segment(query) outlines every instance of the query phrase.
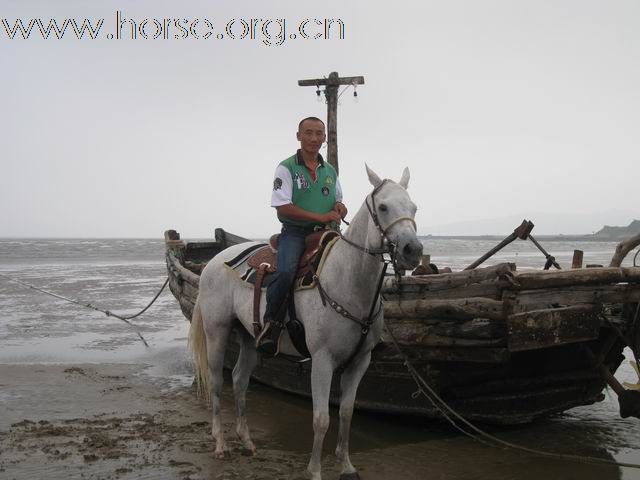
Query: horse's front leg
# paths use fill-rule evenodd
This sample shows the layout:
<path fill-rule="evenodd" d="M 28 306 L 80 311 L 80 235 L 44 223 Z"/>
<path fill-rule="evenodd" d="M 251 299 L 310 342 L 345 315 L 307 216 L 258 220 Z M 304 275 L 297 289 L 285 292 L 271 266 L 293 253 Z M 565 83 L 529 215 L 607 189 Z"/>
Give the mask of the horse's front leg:
<path fill-rule="evenodd" d="M 340 422 L 336 452 L 336 456 L 341 463 L 341 471 L 340 480 L 355 480 L 360 478 L 350 460 L 349 453 L 349 445 L 350 429 L 357 389 L 360 382 L 369 365 L 371 355 L 369 351 L 366 355 L 357 357 L 348 367 L 341 376 Z"/>
<path fill-rule="evenodd" d="M 321 459 L 323 442 L 330 423 L 329 412 L 329 402 L 330 390 L 333 373 L 333 364 L 328 357 L 328 355 L 315 355 L 312 360 L 311 384 L 312 388 L 313 408 L 313 421 L 314 437 L 312 454 L 307 469 L 311 476 L 311 480 L 321 480 Z"/>

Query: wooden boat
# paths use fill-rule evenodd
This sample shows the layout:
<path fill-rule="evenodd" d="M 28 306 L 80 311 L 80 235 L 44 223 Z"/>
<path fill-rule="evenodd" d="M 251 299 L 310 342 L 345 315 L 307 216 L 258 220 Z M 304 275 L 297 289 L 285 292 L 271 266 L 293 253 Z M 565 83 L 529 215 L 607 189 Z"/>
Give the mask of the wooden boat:
<path fill-rule="evenodd" d="M 618 385 L 613 375 L 624 359 L 622 352 L 627 345 L 639 345 L 640 267 L 620 268 L 621 260 L 634 246 L 628 242 L 618 247 L 616 266 L 605 268 L 580 268 L 568 270 L 517 272 L 515 265 L 507 263 L 454 273 L 386 278 L 383 289 L 386 325 L 412 363 L 433 389 L 455 410 L 469 420 L 498 424 L 518 424 L 602 400 L 605 384 Z M 359 388 L 356 408 L 371 411 L 439 417 L 438 411 L 422 397 L 415 397 L 416 385 L 404 364 L 404 359 L 386 333 L 373 352 L 371 364 Z M 217 228 L 214 241 L 184 242 L 174 230 L 165 232 L 166 258 L 171 290 L 189 321 L 198 292 L 199 275 L 208 261 L 225 248 L 248 240 Z M 284 391 L 310 396 L 310 363 L 293 363 L 285 358 L 259 358 L 253 379 Z M 231 341 L 225 359 L 225 366 L 234 366 L 238 347 Z M 332 401 L 339 384 L 334 380 Z"/>

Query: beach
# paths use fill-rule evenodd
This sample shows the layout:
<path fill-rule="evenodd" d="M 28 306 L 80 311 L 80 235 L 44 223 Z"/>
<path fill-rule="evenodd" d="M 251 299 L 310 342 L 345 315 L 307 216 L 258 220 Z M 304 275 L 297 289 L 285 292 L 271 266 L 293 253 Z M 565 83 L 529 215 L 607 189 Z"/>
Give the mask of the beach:
<path fill-rule="evenodd" d="M 214 460 L 208 408 L 195 396 L 192 386 L 193 375 L 187 345 L 188 324 L 170 293 L 165 291 L 147 313 L 132 322 L 151 346 L 145 347 L 130 326 L 114 318 L 36 292 L 4 279 L 0 284 L 0 479 L 109 479 L 162 478 L 179 479 L 303 479 L 313 440 L 311 400 L 279 392 L 261 384 L 251 383 L 248 394 L 247 417 L 258 454 L 249 456 L 235 436 L 234 409 L 230 380 L 224 384 L 222 416 L 231 455 L 224 460 Z M 364 480 L 437 478 L 444 479 L 639 479 L 639 470 L 545 458 L 517 451 L 488 447 L 464 435 L 446 423 L 426 419 L 355 412 L 351 440 L 351 458 Z M 119 313 L 132 314 L 142 308 L 156 294 L 166 275 L 161 240 L 122 240 L 50 240 L 0 241 L 0 271 L 65 296 L 86 299 Z M 615 394 L 605 391 L 605 401 L 530 424 L 511 428 L 482 427 L 498 437 L 530 448 L 629 462 L 640 462 L 640 428 L 636 419 L 619 419 Z M 485 246 L 452 244 L 431 245 L 432 259 L 457 268 Z M 339 472 L 334 453 L 337 434 L 337 412 L 333 408 L 331 425 L 325 441 L 322 478 L 338 479 Z M 601 262 L 610 245 L 600 244 L 584 255 Z M 617 374 L 619 380 L 637 381 L 627 361 Z M 505 252 L 526 266 L 531 251 Z"/>
<path fill-rule="evenodd" d="M 259 452 L 250 457 L 234 436 L 231 389 L 226 387 L 223 399 L 223 418 L 230 449 L 230 456 L 224 460 L 214 460 L 208 411 L 188 387 L 177 387 L 146 372 L 152 368 L 134 364 L 75 364 L 51 365 L 0 365 L 4 408 L 0 426 L 0 477 L 10 479 L 57 478 L 105 479 L 138 478 L 205 479 L 303 479 L 312 437 L 310 406 L 306 400 L 277 394 L 259 386 L 249 394 L 250 427 Z M 518 478 L 533 479 L 543 474 L 550 479 L 578 478 L 589 479 L 621 478 L 617 467 L 587 465 L 547 459 L 484 447 L 442 425 L 419 421 L 412 426 L 407 420 L 356 416 L 354 424 L 352 461 L 359 467 L 362 478 L 376 480 L 399 478 L 408 479 L 433 478 L 464 479 L 477 478 L 481 471 L 498 479 Z M 325 478 L 338 478 L 339 472 L 333 453 L 336 435 L 334 410 L 332 428 L 327 437 L 323 466 Z M 526 429 L 517 428 L 500 433 L 510 438 L 530 437 Z M 542 424 L 532 428 L 540 433 L 551 427 Z M 602 451 L 582 452 L 602 456 Z M 558 444 L 554 448 L 572 449 Z"/>

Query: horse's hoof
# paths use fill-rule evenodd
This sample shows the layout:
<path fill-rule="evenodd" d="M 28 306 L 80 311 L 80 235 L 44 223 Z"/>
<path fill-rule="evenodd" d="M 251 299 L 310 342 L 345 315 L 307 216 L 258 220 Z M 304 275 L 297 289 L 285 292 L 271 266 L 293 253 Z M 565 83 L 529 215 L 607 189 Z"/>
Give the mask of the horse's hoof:
<path fill-rule="evenodd" d="M 344 473 L 340 475 L 339 480 L 360 480 L 360 477 L 358 473 L 357 472 L 354 472 L 350 473 Z"/>
<path fill-rule="evenodd" d="M 225 449 L 226 450 L 220 451 L 215 451 L 214 454 L 214 458 L 220 460 L 226 460 L 231 458 L 231 454 L 230 451 Z"/>
<path fill-rule="evenodd" d="M 241 450 L 241 455 L 250 457 L 256 455 L 256 449 L 254 446 L 253 448 L 243 447 Z"/>

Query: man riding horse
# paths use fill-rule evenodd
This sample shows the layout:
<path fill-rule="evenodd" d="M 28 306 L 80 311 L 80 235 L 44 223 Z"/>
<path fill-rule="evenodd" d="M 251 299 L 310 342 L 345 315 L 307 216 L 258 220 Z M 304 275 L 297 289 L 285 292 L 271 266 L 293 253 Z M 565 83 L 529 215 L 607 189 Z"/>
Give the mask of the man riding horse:
<path fill-rule="evenodd" d="M 335 228 L 346 215 L 348 211 L 342 201 L 342 192 L 337 173 L 332 165 L 324 161 L 319 151 L 326 138 L 324 122 L 317 117 L 307 117 L 300 122 L 296 136 L 301 145 L 297 153 L 283 161 L 276 168 L 271 201 L 271 206 L 275 208 L 282 227 L 278 245 L 277 270 L 267 289 L 266 297 L 267 303 L 264 318 L 264 327 L 257 343 L 261 352 L 273 355 L 277 352 L 277 343 L 285 308 L 285 303 L 294 281 L 299 262 L 305 248 L 305 238 L 310 234 L 329 225 Z"/>

